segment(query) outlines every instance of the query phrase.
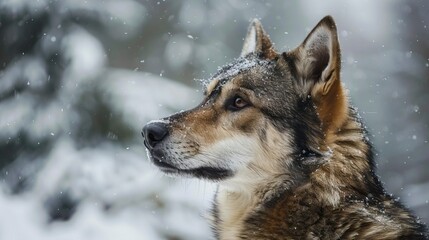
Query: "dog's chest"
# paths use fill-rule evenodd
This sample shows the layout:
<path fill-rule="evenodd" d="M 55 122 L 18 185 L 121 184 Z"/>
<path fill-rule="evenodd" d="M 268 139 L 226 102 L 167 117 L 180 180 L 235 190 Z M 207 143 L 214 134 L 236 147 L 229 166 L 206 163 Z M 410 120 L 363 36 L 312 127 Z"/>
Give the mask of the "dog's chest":
<path fill-rule="evenodd" d="M 219 239 L 229 239 L 227 240 L 242 239 L 238 236 L 240 236 L 242 232 L 245 227 L 245 222 L 248 217 L 254 212 L 257 206 L 256 202 L 247 196 L 233 193 L 225 191 L 219 191 L 216 198 L 218 217 L 217 215 L 218 220 L 216 224 L 216 228 L 218 233 Z"/>

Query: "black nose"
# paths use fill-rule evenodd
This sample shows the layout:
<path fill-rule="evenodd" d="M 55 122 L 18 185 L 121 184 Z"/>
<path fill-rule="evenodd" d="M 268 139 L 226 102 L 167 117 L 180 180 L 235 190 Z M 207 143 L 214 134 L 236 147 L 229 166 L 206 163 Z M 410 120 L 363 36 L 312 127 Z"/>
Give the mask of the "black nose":
<path fill-rule="evenodd" d="M 145 143 L 146 147 L 151 148 L 155 147 L 155 145 L 162 141 L 168 134 L 168 129 L 167 124 L 166 124 L 162 122 L 151 122 L 153 123 L 149 123 L 143 127 L 142 134 L 145 139 Z"/>

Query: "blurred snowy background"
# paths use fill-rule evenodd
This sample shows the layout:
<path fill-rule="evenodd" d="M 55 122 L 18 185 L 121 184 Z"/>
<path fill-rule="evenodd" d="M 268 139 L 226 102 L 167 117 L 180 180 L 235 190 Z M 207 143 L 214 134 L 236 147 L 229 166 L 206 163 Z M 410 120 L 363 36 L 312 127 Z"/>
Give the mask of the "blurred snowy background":
<path fill-rule="evenodd" d="M 378 152 L 378 172 L 388 191 L 393 193 L 427 222 L 429 218 L 429 49 L 429 0 L 393 1 L 356 0 L 352 1 L 268 1 L 246 0 L 210 1 L 188 0 L 183 1 L 91 0 L 0 0 L 0 240 L 77 239 L 211 239 L 211 234 L 204 216 L 213 195 L 214 185 L 195 180 L 168 179 L 148 163 L 140 134 L 141 127 L 148 121 L 197 104 L 201 99 L 200 85 L 195 79 L 205 79 L 220 66 L 238 56 L 250 19 L 259 18 L 279 50 L 287 50 L 296 47 L 316 23 L 325 15 L 331 14 L 337 22 L 342 49 L 343 69 L 342 76 L 352 99 L 367 124 Z"/>

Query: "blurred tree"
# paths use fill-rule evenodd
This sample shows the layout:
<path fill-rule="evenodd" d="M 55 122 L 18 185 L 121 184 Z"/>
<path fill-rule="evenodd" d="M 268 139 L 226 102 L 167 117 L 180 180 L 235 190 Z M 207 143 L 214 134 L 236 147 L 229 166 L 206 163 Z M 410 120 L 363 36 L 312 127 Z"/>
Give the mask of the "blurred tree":
<path fill-rule="evenodd" d="M 2 131 L 0 135 L 0 168 L 7 168 L 7 174 L 2 170 L 2 175 L 11 184 L 13 191 L 20 191 L 28 178 L 26 170 L 15 168 L 13 162 L 30 161 L 38 160 L 45 155 L 61 135 L 68 135 L 82 145 L 96 142 L 110 133 L 121 136 L 129 134 L 128 130 L 100 99 L 100 93 L 95 90 L 97 77 L 103 70 L 106 59 L 104 49 L 98 38 L 105 38 L 126 31 L 131 35 L 143 22 L 143 17 L 139 15 L 145 12 L 144 7 L 133 1 L 124 1 L 120 4 L 114 1 L 104 1 L 100 4 L 95 1 L 41 1 L 3 2 L 0 6 L 0 46 L 2 50 L 0 57 L 1 68 L 0 77 L 0 113 L 2 117 L 0 124 Z M 115 11 L 118 6 L 131 11 L 127 13 Z M 125 21 L 131 21 L 129 25 L 123 26 Z"/>

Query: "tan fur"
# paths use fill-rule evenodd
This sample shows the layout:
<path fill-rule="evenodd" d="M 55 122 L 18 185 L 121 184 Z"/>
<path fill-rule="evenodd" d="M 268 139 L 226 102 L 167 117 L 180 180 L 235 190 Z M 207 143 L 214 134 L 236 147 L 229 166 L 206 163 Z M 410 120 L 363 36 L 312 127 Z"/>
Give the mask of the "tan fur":
<path fill-rule="evenodd" d="M 234 192 L 229 191 L 220 186 L 218 195 L 217 200 L 220 206 L 223 206 L 219 210 L 219 218 L 223 220 L 218 227 L 220 231 L 220 239 L 237 239 L 237 235 L 243 230 L 243 223 L 245 219 L 253 210 L 257 204 L 257 199 L 251 197 L 250 195 L 251 193 L 246 194 L 242 194 Z"/>
<path fill-rule="evenodd" d="M 219 82 L 219 79 L 215 79 L 211 81 L 207 86 L 205 91 L 206 93 L 204 94 L 209 95 L 210 95 Z"/>
<path fill-rule="evenodd" d="M 330 135 L 337 131 L 341 128 L 348 116 L 348 105 L 347 100 L 340 82 L 338 77 L 330 81 L 333 82 L 329 90 L 326 94 L 322 94 L 323 90 L 315 88 L 312 93 L 315 104 L 322 123 L 323 130 Z M 327 136 L 328 144 L 331 143 L 330 136 Z"/>

